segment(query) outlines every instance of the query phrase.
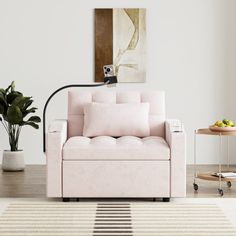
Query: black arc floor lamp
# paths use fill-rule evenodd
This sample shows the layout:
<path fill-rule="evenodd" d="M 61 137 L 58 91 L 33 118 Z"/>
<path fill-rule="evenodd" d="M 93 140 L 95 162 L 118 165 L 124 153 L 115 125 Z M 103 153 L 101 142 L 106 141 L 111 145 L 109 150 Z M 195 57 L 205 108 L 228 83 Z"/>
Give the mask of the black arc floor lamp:
<path fill-rule="evenodd" d="M 109 77 L 105 77 L 103 83 L 91 84 L 76 84 L 66 85 L 64 86 L 59 88 L 52 93 L 47 100 L 44 106 L 43 113 L 43 150 L 44 154 L 46 150 L 46 115 L 47 107 L 50 101 L 53 97 L 55 95 L 60 91 L 68 88 L 75 87 L 97 87 L 106 85 L 113 84 L 117 83 L 117 77 L 115 76 L 111 76 Z"/>

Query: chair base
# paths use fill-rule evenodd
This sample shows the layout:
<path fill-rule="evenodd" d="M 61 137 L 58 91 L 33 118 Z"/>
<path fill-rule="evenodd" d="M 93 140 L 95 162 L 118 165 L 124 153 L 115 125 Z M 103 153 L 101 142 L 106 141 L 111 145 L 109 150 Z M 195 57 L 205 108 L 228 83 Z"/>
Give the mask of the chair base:
<path fill-rule="evenodd" d="M 163 202 L 170 202 L 170 198 L 163 198 Z M 153 198 L 153 202 L 156 202 L 158 200 L 155 198 Z"/>
<path fill-rule="evenodd" d="M 170 202 L 170 198 L 163 198 L 163 202 Z"/>
<path fill-rule="evenodd" d="M 70 200 L 70 198 L 62 198 L 62 201 L 65 202 L 69 202 Z"/>
<path fill-rule="evenodd" d="M 62 201 L 65 202 L 70 202 L 71 200 L 71 198 L 62 198 Z M 80 198 L 75 198 L 75 201 L 79 202 L 80 200 Z"/>
<path fill-rule="evenodd" d="M 65 202 L 70 202 L 71 198 L 62 198 L 62 201 Z M 170 198 L 163 198 L 163 202 L 170 202 Z M 152 201 L 155 202 L 157 201 L 157 198 L 152 198 Z M 76 198 L 76 201 L 79 202 L 80 200 L 80 198 Z"/>

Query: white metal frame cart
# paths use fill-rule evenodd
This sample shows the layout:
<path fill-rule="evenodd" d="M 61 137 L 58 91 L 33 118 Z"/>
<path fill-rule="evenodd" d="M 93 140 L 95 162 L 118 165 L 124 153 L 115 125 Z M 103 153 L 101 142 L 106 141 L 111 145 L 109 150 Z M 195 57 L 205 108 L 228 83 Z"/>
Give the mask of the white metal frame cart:
<path fill-rule="evenodd" d="M 194 139 L 194 178 L 193 187 L 196 192 L 198 189 L 198 184 L 196 183 L 196 179 L 199 179 L 211 181 L 218 181 L 219 183 L 218 193 L 223 197 L 224 193 L 222 187 L 222 182 L 226 182 L 228 187 L 230 188 L 232 184 L 230 183 L 232 182 L 236 182 L 236 178 L 223 178 L 221 174 L 222 172 L 222 154 L 223 156 L 222 147 L 222 138 L 223 136 L 227 136 L 227 162 L 228 170 L 226 171 L 229 171 L 229 144 L 228 140 L 230 136 L 236 136 L 236 131 L 224 132 L 211 131 L 210 129 L 205 128 L 203 129 L 199 129 L 195 130 Z M 197 160 L 197 152 L 196 154 L 197 146 L 197 136 L 200 135 L 210 135 L 219 136 L 219 147 L 218 166 L 218 170 L 219 176 L 215 176 L 211 175 L 214 173 L 201 173 L 197 171 L 197 166 L 196 168 Z"/>

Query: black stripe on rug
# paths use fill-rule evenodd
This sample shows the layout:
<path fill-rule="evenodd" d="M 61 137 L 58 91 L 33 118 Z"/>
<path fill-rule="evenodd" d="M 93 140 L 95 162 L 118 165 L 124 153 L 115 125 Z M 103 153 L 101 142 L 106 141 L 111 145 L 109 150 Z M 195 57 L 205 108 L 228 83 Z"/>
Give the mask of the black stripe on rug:
<path fill-rule="evenodd" d="M 96 208 L 96 212 L 95 221 L 93 229 L 93 236 L 101 235 L 105 236 L 109 235 L 110 236 L 114 236 L 112 235 L 118 236 L 119 234 L 123 236 L 131 236 L 133 235 L 132 224 L 131 213 L 130 204 L 120 204 L 110 203 L 112 204 L 107 203 L 101 204 L 103 203 L 98 203 Z"/>

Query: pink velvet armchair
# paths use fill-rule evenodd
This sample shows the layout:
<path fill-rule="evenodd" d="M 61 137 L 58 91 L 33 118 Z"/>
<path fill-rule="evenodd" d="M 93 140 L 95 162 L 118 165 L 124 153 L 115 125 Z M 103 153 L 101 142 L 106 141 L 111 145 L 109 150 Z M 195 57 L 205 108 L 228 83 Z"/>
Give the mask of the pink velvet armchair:
<path fill-rule="evenodd" d="M 83 92 L 69 91 L 68 96 L 68 120 L 55 120 L 49 126 L 47 136 L 47 197 L 61 197 L 65 202 L 71 198 L 163 198 L 163 201 L 168 201 L 172 197 L 185 197 L 186 191 L 186 168 L 185 145 L 185 131 L 173 132 L 173 120 L 166 120 L 165 115 L 165 94 L 161 91 L 148 91 L 144 92 L 130 91 L 122 91 L 102 90 L 94 92 L 88 91 Z M 98 126 L 103 120 L 102 116 L 85 120 L 85 114 L 89 113 L 88 104 L 95 104 L 91 109 L 95 109 L 98 104 L 131 104 L 131 108 L 127 107 L 130 115 L 140 111 L 134 120 L 124 120 L 123 123 L 131 125 L 125 127 L 123 136 L 116 135 L 116 137 L 102 134 L 103 130 Z M 140 120 L 145 118 L 145 114 L 148 108 L 148 131 L 141 134 L 132 128 Z M 91 128 L 95 122 L 97 126 L 96 133 L 90 133 Z M 140 110 L 136 107 L 132 110 L 132 104 L 141 105 Z M 112 115 L 117 116 L 114 111 L 114 105 Z M 114 121 L 116 128 L 120 125 Z M 123 109 L 122 106 L 118 107 L 117 109 Z M 104 109 L 110 109 L 106 105 Z M 141 117 L 142 111 L 144 115 Z"/>

